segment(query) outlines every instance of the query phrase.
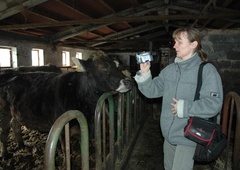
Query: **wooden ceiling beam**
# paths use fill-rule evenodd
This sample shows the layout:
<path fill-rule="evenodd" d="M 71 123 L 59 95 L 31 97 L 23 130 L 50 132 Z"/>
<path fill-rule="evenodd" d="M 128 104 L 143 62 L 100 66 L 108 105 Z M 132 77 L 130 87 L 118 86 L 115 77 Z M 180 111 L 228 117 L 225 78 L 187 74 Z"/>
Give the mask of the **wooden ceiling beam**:
<path fill-rule="evenodd" d="M 98 38 L 97 40 L 101 40 L 114 39 L 122 39 L 128 37 L 132 37 L 130 36 L 136 35 L 143 32 L 155 29 L 156 28 L 162 27 L 164 26 L 157 22 L 150 24 L 146 24 L 141 26 L 126 30 L 113 34 L 106 36 L 102 38 Z M 93 47 L 106 43 L 107 42 L 102 41 L 102 42 L 97 43 L 90 45 Z"/>
<path fill-rule="evenodd" d="M 0 20 L 1 20 L 16 14 L 20 12 L 35 6 L 44 2 L 48 0 L 27 0 L 29 1 L 25 1 L 14 6 L 9 8 L 7 8 L 4 10 L 0 12 Z"/>
<path fill-rule="evenodd" d="M 196 25 L 199 20 L 202 14 L 203 16 L 206 12 L 207 13 L 208 10 L 211 5 L 212 4 L 216 1 L 214 0 L 210 0 L 206 5 L 202 11 L 200 11 L 199 16 L 200 17 L 196 19 L 192 25 L 192 27 L 194 27 L 195 23 Z"/>
<path fill-rule="evenodd" d="M 55 34 L 50 37 L 50 41 L 54 42 L 55 41 L 64 40 L 81 34 L 101 27 L 105 27 L 114 23 L 111 22 L 106 22 L 108 23 L 100 24 L 93 24 L 95 23 L 87 25 L 75 26 L 69 29 L 62 31 L 59 32 Z M 137 12 L 134 13 L 134 16 L 137 17 L 142 16 L 148 13 L 158 10 L 162 7 L 162 3 L 158 3 L 160 2 L 157 0 L 156 1 L 152 1 L 139 6 L 139 7 L 136 8 Z M 117 16 L 132 16 L 132 9 L 127 9 L 116 13 L 114 13 L 102 18 L 114 18 Z"/>
<path fill-rule="evenodd" d="M 1 25 L 0 30 L 9 30 L 30 29 L 35 28 L 54 27 L 72 25 L 94 24 L 107 23 L 111 23 L 132 22 L 137 22 L 156 21 L 175 20 L 179 20 L 200 19 L 204 19 L 211 18 L 218 19 L 225 18 L 240 17 L 240 12 L 238 13 L 230 13 L 222 14 L 224 13 L 214 14 L 205 14 L 200 16 L 196 15 L 155 15 L 147 16 L 119 17 L 108 18 L 90 19 L 86 19 L 70 21 L 64 21 L 53 23 L 45 23 L 25 24 Z"/>

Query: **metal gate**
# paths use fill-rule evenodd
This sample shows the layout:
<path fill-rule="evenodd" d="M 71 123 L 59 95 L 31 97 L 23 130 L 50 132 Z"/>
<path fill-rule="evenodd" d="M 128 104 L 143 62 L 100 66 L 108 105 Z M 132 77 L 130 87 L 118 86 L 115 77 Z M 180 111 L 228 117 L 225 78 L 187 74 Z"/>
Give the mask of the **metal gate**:
<path fill-rule="evenodd" d="M 139 92 L 136 86 L 134 88 L 126 93 L 104 93 L 99 99 L 95 111 L 94 130 L 95 136 L 95 170 L 102 169 L 113 170 L 124 169 L 132 152 L 134 146 L 138 135 L 148 115 L 146 112 L 146 104 L 145 99 Z M 81 147 L 82 169 L 87 170 L 89 169 L 89 144 L 87 124 L 86 120 L 82 113 L 78 111 L 68 111 L 61 116 L 54 124 L 49 134 L 45 151 L 45 159 L 44 161 L 45 169 L 55 169 L 54 162 L 55 164 L 55 155 L 58 138 L 65 125 L 68 133 L 68 122 L 75 118 L 77 119 L 81 128 Z M 66 169 L 71 169 L 70 161 L 71 157 L 69 151 L 66 154 Z M 66 143 L 70 143 L 68 134 L 68 138 Z M 69 149 L 69 146 L 65 147 Z"/>
<path fill-rule="evenodd" d="M 231 165 L 233 170 L 239 170 L 240 168 L 240 98 L 238 94 L 234 92 L 229 92 L 226 96 L 224 102 L 222 118 L 222 129 L 223 133 L 227 136 L 228 141 L 228 145 L 224 157 L 225 165 L 224 169 L 227 169 L 227 165 L 229 161 Z M 229 152 L 231 152 L 233 157 L 229 157 Z M 228 159 L 232 159 L 233 160 L 228 160 Z"/>

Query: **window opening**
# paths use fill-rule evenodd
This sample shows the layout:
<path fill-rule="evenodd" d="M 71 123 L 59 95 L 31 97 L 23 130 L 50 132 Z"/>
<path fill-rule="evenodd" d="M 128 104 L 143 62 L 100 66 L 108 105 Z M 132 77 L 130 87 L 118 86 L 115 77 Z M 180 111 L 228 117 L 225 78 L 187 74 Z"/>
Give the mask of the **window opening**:
<path fill-rule="evenodd" d="M 70 66 L 70 52 L 66 51 L 62 51 L 62 65 L 65 66 Z"/>
<path fill-rule="evenodd" d="M 5 68 L 10 68 L 14 67 L 13 68 L 17 67 L 17 49 L 16 47 L 6 46 L 0 46 L 0 67 Z"/>
<path fill-rule="evenodd" d="M 33 48 L 32 51 L 32 66 L 40 66 L 44 65 L 44 59 L 43 50 L 41 49 L 37 49 Z"/>
<path fill-rule="evenodd" d="M 82 52 L 76 52 L 76 58 L 83 60 L 82 59 Z"/>

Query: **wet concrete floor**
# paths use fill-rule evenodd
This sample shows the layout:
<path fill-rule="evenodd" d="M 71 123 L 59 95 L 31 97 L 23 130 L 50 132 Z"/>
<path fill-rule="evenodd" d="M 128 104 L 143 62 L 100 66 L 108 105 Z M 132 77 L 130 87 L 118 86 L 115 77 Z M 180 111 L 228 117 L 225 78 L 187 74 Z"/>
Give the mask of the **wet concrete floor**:
<path fill-rule="evenodd" d="M 163 139 L 160 132 L 159 122 L 159 118 L 154 119 L 150 116 L 149 116 L 146 122 L 145 122 L 136 142 L 136 144 L 131 155 L 130 159 L 126 168 L 126 170 L 164 170 L 163 165 Z M 213 164 L 203 165 L 199 165 L 195 164 L 193 170 L 220 170 L 223 168 L 219 168 L 216 164 L 217 163 L 211 163 Z"/>

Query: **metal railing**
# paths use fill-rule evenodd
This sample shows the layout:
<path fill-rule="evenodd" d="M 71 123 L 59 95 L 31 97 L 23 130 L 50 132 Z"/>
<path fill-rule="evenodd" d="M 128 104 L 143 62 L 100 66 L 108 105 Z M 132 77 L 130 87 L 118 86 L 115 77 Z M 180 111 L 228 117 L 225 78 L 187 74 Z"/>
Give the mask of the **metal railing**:
<path fill-rule="evenodd" d="M 229 92 L 225 97 L 223 109 L 222 120 L 222 129 L 223 133 L 227 136 L 228 142 L 227 151 L 225 155 L 225 170 L 227 165 L 229 156 L 231 154 L 228 154 L 230 146 L 228 145 L 232 143 L 233 144 L 233 148 L 232 153 L 233 151 L 233 157 L 231 162 L 232 162 L 232 168 L 233 170 L 237 170 L 240 169 L 240 98 L 238 94 L 234 92 Z"/>
<path fill-rule="evenodd" d="M 141 96 L 136 86 L 134 86 L 133 89 L 125 93 L 105 93 L 100 97 L 96 106 L 94 119 L 95 162 L 95 169 L 98 170 L 113 169 L 117 170 L 124 169 L 126 166 L 133 149 L 139 133 L 148 115 L 146 112 L 145 98 Z M 75 118 L 77 119 L 81 128 L 81 147 L 82 169 L 87 170 L 89 169 L 89 144 L 87 123 L 84 116 L 81 112 L 75 111 L 68 111 L 58 118 L 50 131 L 45 149 L 44 165 L 46 170 L 50 170 L 55 169 L 55 154 L 58 140 L 63 127 L 68 124 L 68 122 Z M 66 152 L 66 170 L 70 169 L 70 154 Z M 68 134 L 68 138 L 66 141 L 70 140 Z"/>
<path fill-rule="evenodd" d="M 96 163 L 96 169 L 113 169 L 117 170 L 120 169 L 124 169 L 127 163 L 133 149 L 138 134 L 141 129 L 141 127 L 146 119 L 147 114 L 144 114 L 144 106 L 145 102 L 143 98 L 140 97 L 136 87 L 130 91 L 126 93 L 117 93 L 119 94 L 106 93 L 100 97 L 96 108 L 95 117 L 95 125 Z"/>
<path fill-rule="evenodd" d="M 69 122 L 73 119 L 77 119 L 78 122 L 80 126 L 81 134 L 81 140 L 80 145 L 81 149 L 82 161 L 82 169 L 84 170 L 88 170 L 89 168 L 89 142 L 88 127 L 86 119 L 82 112 L 75 110 L 71 110 L 66 112 L 57 119 L 53 125 L 49 133 L 46 144 L 45 148 L 44 167 L 45 170 L 54 170 L 55 168 L 55 155 L 58 141 L 62 131 L 65 125 L 68 125 L 68 121 Z M 66 160 L 67 164 L 66 169 L 70 169 L 70 165 L 69 162 L 70 157 L 67 157 Z"/>

